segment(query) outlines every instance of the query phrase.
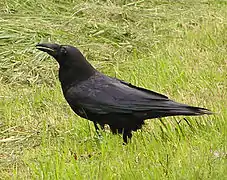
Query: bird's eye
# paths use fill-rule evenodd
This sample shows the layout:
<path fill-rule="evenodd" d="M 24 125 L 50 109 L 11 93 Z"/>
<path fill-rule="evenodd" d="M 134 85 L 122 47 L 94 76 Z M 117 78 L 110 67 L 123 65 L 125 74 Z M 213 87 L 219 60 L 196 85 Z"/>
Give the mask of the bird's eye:
<path fill-rule="evenodd" d="M 67 52 L 66 48 L 62 47 L 60 50 L 60 51 L 62 55 L 66 55 L 67 53 Z"/>

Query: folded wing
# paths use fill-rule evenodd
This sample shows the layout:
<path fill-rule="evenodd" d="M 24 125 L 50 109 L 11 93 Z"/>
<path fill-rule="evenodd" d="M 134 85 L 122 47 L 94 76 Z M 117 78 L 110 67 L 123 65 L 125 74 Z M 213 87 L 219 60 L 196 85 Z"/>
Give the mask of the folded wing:
<path fill-rule="evenodd" d="M 140 118 L 152 118 L 168 116 L 177 115 L 197 115 L 208 114 L 212 113 L 208 110 L 203 108 L 189 106 L 184 104 L 178 103 L 171 100 L 167 97 L 158 93 L 142 88 L 134 86 L 126 82 L 106 77 L 95 81 L 87 82 L 83 84 L 78 88 L 73 88 L 69 89 L 66 95 L 66 99 L 71 100 L 70 104 L 81 107 L 86 111 L 98 114 L 120 113 L 123 114 L 133 114 L 136 116 L 144 116 Z"/>

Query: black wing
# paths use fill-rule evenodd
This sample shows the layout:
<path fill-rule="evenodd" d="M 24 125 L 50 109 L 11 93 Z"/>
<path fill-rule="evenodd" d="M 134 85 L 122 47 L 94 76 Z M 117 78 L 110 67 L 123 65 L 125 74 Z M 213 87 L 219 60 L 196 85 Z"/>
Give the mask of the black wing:
<path fill-rule="evenodd" d="M 102 76 L 97 78 L 88 80 L 80 85 L 76 87 L 72 87 L 66 92 L 65 96 L 70 105 L 82 108 L 86 111 L 98 114 L 121 113 L 126 113 L 126 114 L 138 112 L 151 112 L 152 116 L 149 118 L 156 117 L 174 115 L 196 115 L 201 114 L 201 110 L 206 110 L 202 108 L 197 112 L 194 111 L 195 107 L 189 106 L 172 101 L 165 96 L 160 94 L 143 88 L 137 87 L 125 82 L 105 76 Z M 194 108 L 193 111 L 188 109 L 189 108 Z"/>

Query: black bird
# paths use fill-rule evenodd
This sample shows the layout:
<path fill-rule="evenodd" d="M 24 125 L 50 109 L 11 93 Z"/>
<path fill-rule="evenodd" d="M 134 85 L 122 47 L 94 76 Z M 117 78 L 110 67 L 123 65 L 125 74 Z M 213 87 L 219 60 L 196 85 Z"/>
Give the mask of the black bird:
<path fill-rule="evenodd" d="M 125 143 L 132 137 L 132 131 L 135 131 L 141 128 L 144 123 L 144 120 L 154 118 L 159 118 L 168 116 L 187 115 L 196 115 L 211 114 L 210 110 L 203 108 L 190 106 L 185 104 L 178 103 L 171 100 L 167 97 L 161 94 L 139 87 L 137 87 L 131 84 L 115 78 L 109 77 L 96 70 L 85 58 L 81 52 L 75 47 L 67 45 L 51 44 L 37 44 L 36 47 L 40 50 L 46 52 L 53 57 L 54 57 L 59 64 L 59 78 L 64 96 L 70 106 L 75 113 L 84 118 L 93 121 L 97 131 L 98 129 L 97 123 L 102 127 L 107 123 L 113 133 L 119 133 L 123 134 L 123 139 Z"/>

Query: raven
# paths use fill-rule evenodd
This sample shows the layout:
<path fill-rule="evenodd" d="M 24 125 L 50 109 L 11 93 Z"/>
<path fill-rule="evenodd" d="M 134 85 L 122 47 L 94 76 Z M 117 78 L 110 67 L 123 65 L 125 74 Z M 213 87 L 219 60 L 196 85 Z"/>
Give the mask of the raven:
<path fill-rule="evenodd" d="M 132 131 L 135 131 L 141 128 L 145 119 L 159 118 L 169 116 L 186 115 L 184 116 L 193 115 L 213 114 L 210 110 L 203 108 L 190 106 L 185 104 L 178 103 L 171 100 L 167 97 L 161 94 L 139 87 L 118 79 L 107 76 L 98 71 L 90 64 L 79 50 L 75 47 L 68 45 L 51 44 L 47 43 L 36 44 L 37 49 L 45 52 L 55 58 L 59 65 L 59 78 L 64 96 L 69 105 L 76 114 L 86 119 L 93 121 L 97 132 L 98 130 L 98 124 L 103 128 L 105 124 L 108 124 L 111 130 L 114 134 L 118 133 L 123 134 L 123 139 L 126 144 L 132 136 Z"/>

